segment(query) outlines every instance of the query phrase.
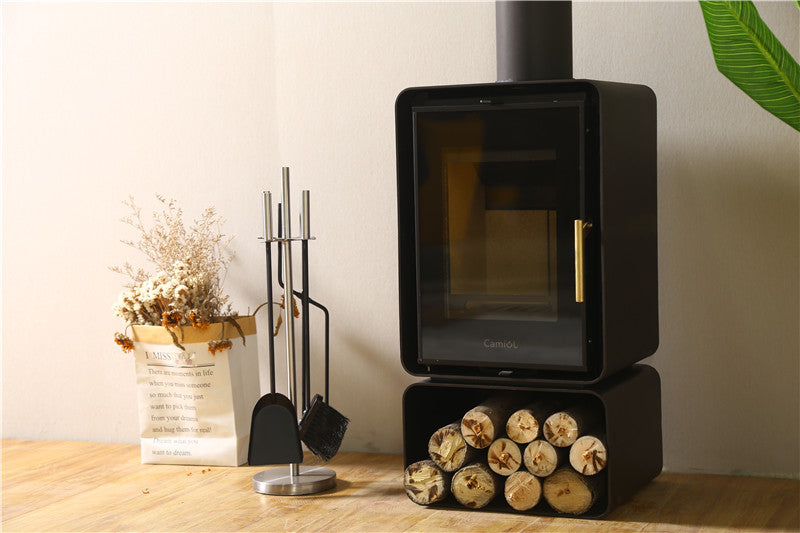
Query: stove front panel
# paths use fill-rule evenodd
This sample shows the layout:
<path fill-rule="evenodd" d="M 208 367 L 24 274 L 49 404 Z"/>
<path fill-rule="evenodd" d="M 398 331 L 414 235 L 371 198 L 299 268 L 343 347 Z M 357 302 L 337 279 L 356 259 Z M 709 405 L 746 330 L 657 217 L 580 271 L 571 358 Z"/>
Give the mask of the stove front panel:
<path fill-rule="evenodd" d="M 586 220 L 584 196 L 584 100 L 575 95 L 555 101 L 462 104 L 421 106 L 413 109 L 413 137 L 415 172 L 419 361 L 423 364 L 459 364 L 517 368 L 586 369 L 585 302 L 576 301 L 576 289 L 584 280 L 576 275 L 576 220 Z"/>

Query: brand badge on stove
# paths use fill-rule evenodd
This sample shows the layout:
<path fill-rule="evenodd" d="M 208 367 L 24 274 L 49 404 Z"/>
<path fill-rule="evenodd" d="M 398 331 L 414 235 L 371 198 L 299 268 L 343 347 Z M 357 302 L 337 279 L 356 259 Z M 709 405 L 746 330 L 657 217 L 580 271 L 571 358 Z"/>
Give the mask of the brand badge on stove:
<path fill-rule="evenodd" d="M 518 344 L 516 340 L 489 339 L 483 339 L 483 345 L 485 348 L 500 349 L 517 349 L 519 348 Z"/>

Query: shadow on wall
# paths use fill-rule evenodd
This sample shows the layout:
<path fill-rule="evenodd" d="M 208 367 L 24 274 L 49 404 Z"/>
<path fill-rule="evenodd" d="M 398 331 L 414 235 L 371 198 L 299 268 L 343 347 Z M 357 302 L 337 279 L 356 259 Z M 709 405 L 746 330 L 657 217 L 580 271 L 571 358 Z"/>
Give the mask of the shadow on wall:
<path fill-rule="evenodd" d="M 341 386 L 337 393 L 346 415 L 351 419 L 348 451 L 362 451 L 376 453 L 402 453 L 402 415 L 401 402 L 404 388 L 414 380 L 406 376 L 400 363 L 397 341 L 393 339 L 382 345 L 376 345 L 375 340 L 350 332 L 342 334 L 341 343 L 342 351 L 347 354 L 347 367 L 339 370 L 336 381 Z M 378 375 L 378 379 L 371 378 Z"/>
<path fill-rule="evenodd" d="M 786 155 L 754 150 L 754 144 L 705 151 L 702 143 L 691 145 L 684 140 L 673 139 L 661 155 L 659 217 L 661 346 L 652 361 L 662 375 L 665 467 L 670 470 L 800 476 L 800 361 L 798 357 L 800 222 L 798 218 L 798 160 L 787 163 Z"/>

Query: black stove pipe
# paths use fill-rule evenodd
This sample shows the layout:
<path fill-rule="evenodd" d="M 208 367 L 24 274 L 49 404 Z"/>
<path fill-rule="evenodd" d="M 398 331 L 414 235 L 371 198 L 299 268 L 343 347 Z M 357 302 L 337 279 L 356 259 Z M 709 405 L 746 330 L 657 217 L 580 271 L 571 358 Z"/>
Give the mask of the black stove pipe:
<path fill-rule="evenodd" d="M 570 1 L 550 1 L 496 0 L 497 77 L 499 82 L 565 79 L 572 79 L 572 22 Z"/>

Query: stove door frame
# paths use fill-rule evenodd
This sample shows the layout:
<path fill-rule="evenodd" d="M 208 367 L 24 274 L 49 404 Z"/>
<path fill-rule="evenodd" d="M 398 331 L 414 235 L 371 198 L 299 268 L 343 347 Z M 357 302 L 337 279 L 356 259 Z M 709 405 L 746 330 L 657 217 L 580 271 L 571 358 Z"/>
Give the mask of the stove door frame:
<path fill-rule="evenodd" d="M 493 98 L 473 104 L 427 104 L 412 106 L 413 122 L 416 263 L 419 363 L 425 365 L 461 365 L 511 369 L 587 370 L 587 307 L 597 306 L 595 290 L 584 291 L 583 258 L 597 241 L 582 237 L 596 210 L 587 207 L 586 186 L 586 94 L 573 92 L 554 96 L 532 97 L 526 102 Z"/>

